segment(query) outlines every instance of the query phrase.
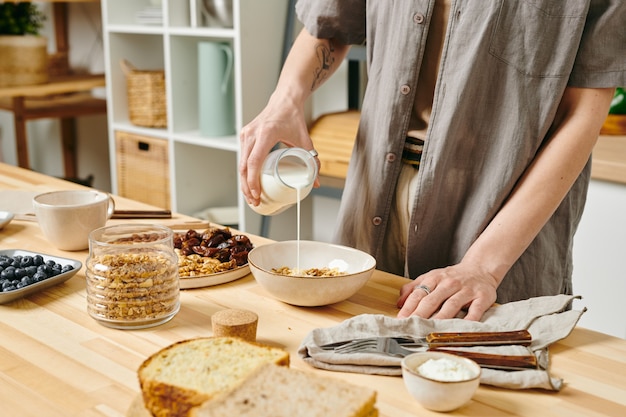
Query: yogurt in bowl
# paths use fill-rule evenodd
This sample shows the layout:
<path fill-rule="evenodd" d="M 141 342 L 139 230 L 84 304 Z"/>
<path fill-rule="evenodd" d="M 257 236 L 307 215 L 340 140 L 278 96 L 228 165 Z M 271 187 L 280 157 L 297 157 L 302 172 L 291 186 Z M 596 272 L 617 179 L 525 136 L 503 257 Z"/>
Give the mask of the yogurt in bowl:
<path fill-rule="evenodd" d="M 480 383 L 481 369 L 477 363 L 469 359 L 444 352 L 419 352 L 406 356 L 402 361 L 402 374 L 405 385 L 409 393 L 425 408 L 435 411 L 452 411 L 468 403 L 472 398 Z"/>
<path fill-rule="evenodd" d="M 432 358 L 427 360 L 420 365 L 417 370 L 421 375 L 427 378 L 439 381 L 447 382 L 468 380 L 472 379 L 476 376 L 474 370 L 469 367 L 465 364 L 447 357 L 443 357 L 439 358 Z"/>

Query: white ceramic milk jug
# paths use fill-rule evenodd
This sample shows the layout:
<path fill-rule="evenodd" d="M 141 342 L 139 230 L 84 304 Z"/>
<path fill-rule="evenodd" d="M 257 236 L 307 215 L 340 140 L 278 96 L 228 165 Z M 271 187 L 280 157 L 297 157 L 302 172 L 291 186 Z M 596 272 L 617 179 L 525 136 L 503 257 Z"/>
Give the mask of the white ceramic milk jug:
<path fill-rule="evenodd" d="M 264 215 L 274 215 L 279 214 L 303 199 L 310 193 L 318 173 L 318 166 L 312 153 L 301 148 L 286 148 L 272 151 L 265 160 L 261 175 L 261 203 L 257 206 L 250 207 L 258 213 Z"/>

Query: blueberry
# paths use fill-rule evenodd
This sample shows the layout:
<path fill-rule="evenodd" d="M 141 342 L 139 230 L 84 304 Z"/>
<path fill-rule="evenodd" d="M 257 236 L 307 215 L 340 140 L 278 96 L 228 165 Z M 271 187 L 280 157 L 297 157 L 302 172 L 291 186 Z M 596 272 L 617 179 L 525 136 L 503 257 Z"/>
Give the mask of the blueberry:
<path fill-rule="evenodd" d="M 32 257 L 34 258 L 33 259 L 34 265 L 39 266 L 44 264 L 44 260 L 42 256 L 40 255 L 36 255 Z"/>
<path fill-rule="evenodd" d="M 20 268 L 16 268 L 14 273 L 15 277 L 15 278 L 20 279 L 26 276 L 27 276 L 27 272 L 25 268 L 19 267 Z"/>
<path fill-rule="evenodd" d="M 28 276 L 32 276 L 38 271 L 38 267 L 34 265 L 32 265 L 25 268 L 25 269 Z"/>
<path fill-rule="evenodd" d="M 53 269 L 49 266 L 44 264 L 37 266 L 36 272 L 40 272 L 46 275 L 47 276 L 51 274 L 52 270 Z M 33 274 L 34 276 L 34 273 Z"/>
<path fill-rule="evenodd" d="M 20 261 L 20 266 L 24 268 L 29 266 L 34 265 L 34 261 L 32 256 L 24 256 Z"/>
<path fill-rule="evenodd" d="M 48 278 L 48 275 L 41 272 L 36 272 L 33 276 L 33 281 L 35 282 L 39 282 L 44 280 Z"/>
<path fill-rule="evenodd" d="M 32 278 L 28 276 L 25 276 L 21 279 L 20 284 L 24 285 L 22 286 L 27 286 L 33 283 L 34 282 Z"/>
<path fill-rule="evenodd" d="M 62 272 L 63 273 L 68 272 L 73 270 L 75 268 L 72 265 L 68 264 L 67 265 L 63 265 L 61 270 Z"/>
<path fill-rule="evenodd" d="M 0 273 L 0 278 L 9 280 L 13 280 L 15 277 L 15 269 L 10 267 L 5 269 Z"/>

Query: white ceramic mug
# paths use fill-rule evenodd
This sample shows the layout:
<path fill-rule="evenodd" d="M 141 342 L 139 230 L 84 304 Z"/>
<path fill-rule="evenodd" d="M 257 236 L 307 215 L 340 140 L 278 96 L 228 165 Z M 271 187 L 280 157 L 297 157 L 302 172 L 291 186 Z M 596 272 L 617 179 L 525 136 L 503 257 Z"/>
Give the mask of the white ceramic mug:
<path fill-rule="evenodd" d="M 98 228 L 105 226 L 106 222 L 113 214 L 115 207 L 114 201 L 109 194 L 94 190 L 67 190 L 49 192 L 37 195 L 33 200 L 33 206 L 40 227 L 47 240 L 59 249 L 71 251 L 82 250 L 89 247 L 88 240 L 89 233 Z"/>

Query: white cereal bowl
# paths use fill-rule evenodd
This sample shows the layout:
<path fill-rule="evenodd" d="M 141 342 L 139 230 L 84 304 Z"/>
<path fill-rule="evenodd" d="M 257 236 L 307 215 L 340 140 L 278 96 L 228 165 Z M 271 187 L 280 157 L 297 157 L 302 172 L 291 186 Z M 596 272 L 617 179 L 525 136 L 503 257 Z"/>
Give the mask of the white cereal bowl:
<path fill-rule="evenodd" d="M 299 267 L 302 271 L 310 268 L 337 267 L 347 274 L 331 277 L 314 277 L 292 276 L 283 275 L 272 271 L 273 268 L 288 267 L 294 269 L 298 267 L 298 241 L 283 241 L 258 246 L 251 250 L 248 256 L 248 260 L 251 272 L 258 283 L 275 298 L 286 303 L 299 306 L 320 306 L 332 304 L 348 299 L 364 286 L 371 276 L 376 266 L 376 261 L 372 256 L 362 251 L 352 248 L 328 243 L 312 241 L 299 241 L 300 250 Z"/>
<path fill-rule="evenodd" d="M 481 368 L 477 363 L 470 359 L 447 353 L 437 352 L 418 352 L 407 356 L 403 359 L 401 364 L 404 383 L 408 391 L 424 408 L 435 411 L 446 412 L 454 410 L 468 403 L 472 398 L 480 384 Z M 466 379 L 445 381 L 422 375 L 418 369 L 421 365 L 431 359 L 446 359 L 469 371 L 470 377 Z"/>

